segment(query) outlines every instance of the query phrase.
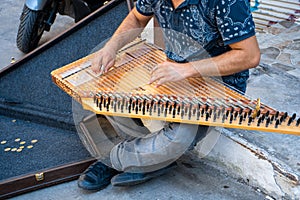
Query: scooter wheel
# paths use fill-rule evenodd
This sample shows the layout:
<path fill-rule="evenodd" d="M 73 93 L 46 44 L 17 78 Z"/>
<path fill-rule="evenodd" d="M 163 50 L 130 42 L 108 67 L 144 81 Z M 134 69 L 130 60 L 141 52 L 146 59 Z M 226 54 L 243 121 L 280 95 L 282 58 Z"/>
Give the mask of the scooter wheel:
<path fill-rule="evenodd" d="M 29 9 L 25 4 L 20 18 L 20 22 L 17 35 L 17 41 L 16 39 L 18 49 L 25 53 L 28 53 L 37 47 L 40 40 L 45 29 L 45 26 L 44 21 L 46 17 L 45 13 L 41 11 L 36 11 Z"/>

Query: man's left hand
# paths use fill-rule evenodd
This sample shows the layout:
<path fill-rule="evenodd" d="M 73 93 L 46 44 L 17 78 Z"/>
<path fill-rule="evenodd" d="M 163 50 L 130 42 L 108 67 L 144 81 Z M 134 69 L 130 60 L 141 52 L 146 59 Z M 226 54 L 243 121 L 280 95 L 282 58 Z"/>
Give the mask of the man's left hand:
<path fill-rule="evenodd" d="M 154 67 L 151 73 L 151 77 L 149 83 L 150 84 L 154 82 L 156 82 L 156 87 L 168 82 L 174 82 L 182 80 L 186 78 L 187 71 L 188 69 L 186 65 L 184 64 L 166 61 L 162 63 L 161 63 Z"/>

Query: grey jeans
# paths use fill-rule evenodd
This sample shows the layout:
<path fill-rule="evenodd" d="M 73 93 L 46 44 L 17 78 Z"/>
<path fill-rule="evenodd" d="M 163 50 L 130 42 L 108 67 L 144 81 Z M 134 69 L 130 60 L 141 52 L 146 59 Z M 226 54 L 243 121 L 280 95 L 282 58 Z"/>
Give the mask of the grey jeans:
<path fill-rule="evenodd" d="M 171 123 L 166 122 L 163 128 L 155 132 L 151 133 L 148 128 L 137 122 L 142 122 L 131 118 L 108 116 L 106 117 L 112 125 L 119 136 L 124 140 L 113 147 L 110 152 L 110 160 L 112 167 L 119 171 L 142 172 L 147 172 L 156 170 L 164 167 L 178 159 L 183 153 L 191 147 L 205 135 L 208 128 L 209 127 L 189 124 Z"/>

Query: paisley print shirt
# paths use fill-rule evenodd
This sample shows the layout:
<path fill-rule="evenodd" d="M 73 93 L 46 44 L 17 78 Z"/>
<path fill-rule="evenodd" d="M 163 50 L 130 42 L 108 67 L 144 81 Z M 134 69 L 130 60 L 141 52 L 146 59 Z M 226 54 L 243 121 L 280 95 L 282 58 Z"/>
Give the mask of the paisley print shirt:
<path fill-rule="evenodd" d="M 210 56 L 216 56 L 230 50 L 229 44 L 235 43 L 255 35 L 255 28 L 250 9 L 250 5 L 248 0 L 186 0 L 175 9 L 171 0 L 137 0 L 136 7 L 141 14 L 149 16 L 155 15 L 163 31 L 165 44 L 166 53 L 169 58 L 178 62 L 186 62 L 196 60 Z M 249 71 L 248 70 L 228 76 L 221 77 L 224 82 L 243 92 L 246 90 L 246 82 L 249 76 Z"/>

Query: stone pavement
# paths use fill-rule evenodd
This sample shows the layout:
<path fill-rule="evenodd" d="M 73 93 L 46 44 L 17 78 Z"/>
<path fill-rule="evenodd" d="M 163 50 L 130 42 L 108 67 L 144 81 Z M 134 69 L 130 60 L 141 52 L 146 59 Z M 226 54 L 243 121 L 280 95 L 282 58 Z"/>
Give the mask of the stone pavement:
<path fill-rule="evenodd" d="M 272 107 L 279 110 L 288 112 L 291 115 L 296 112 L 297 116 L 297 120 L 300 115 L 300 42 L 300 24 L 294 24 L 286 22 L 282 22 L 265 29 L 265 33 L 258 35 L 259 42 L 262 54 L 260 66 L 253 70 L 249 82 L 249 89 L 247 94 L 254 97 L 261 97 L 261 100 Z M 256 135 L 255 142 L 262 143 L 259 145 L 268 150 L 271 154 L 275 155 L 283 161 L 288 163 L 290 167 L 292 167 L 299 176 L 300 174 L 300 156 L 296 154 L 300 149 L 300 145 L 296 145 L 300 143 L 300 137 L 291 135 L 266 134 L 260 135 L 261 136 Z M 272 144 L 271 137 L 275 139 L 276 137 L 279 145 Z M 248 134 L 247 136 L 254 138 L 255 136 Z"/>
<path fill-rule="evenodd" d="M 300 187 L 299 183 L 300 167 L 300 156 L 298 152 L 300 151 L 300 136 L 274 133 L 248 131 L 242 130 L 221 130 L 223 133 L 220 139 L 212 151 L 208 156 L 208 159 L 214 160 L 236 176 L 242 177 L 251 185 L 259 188 L 276 198 L 296 199 L 300 199 Z M 249 80 L 246 94 L 253 99 L 260 98 L 263 103 L 280 111 L 288 112 L 291 115 L 296 112 L 298 120 L 300 113 L 300 70 L 300 25 L 287 22 L 282 22 L 272 26 L 257 34 L 258 39 L 262 55 L 260 65 L 251 70 L 251 75 Z"/>
<path fill-rule="evenodd" d="M 79 189 L 76 184 L 76 181 L 61 184 L 18 196 L 11 199 L 103 199 L 222 199 L 226 200 L 241 199 L 253 199 L 258 200 L 263 199 L 267 196 L 259 190 L 248 185 L 241 179 L 232 178 L 224 172 L 217 170 L 211 165 L 209 161 L 199 160 L 193 153 L 185 156 L 180 160 L 178 168 L 159 178 L 151 181 L 145 184 L 130 188 L 114 188 L 110 186 L 104 190 L 94 193 L 88 193 Z M 0 7 L 0 17 L 5 23 L 0 23 L 0 40 L 1 44 L 0 49 L 0 69 L 9 65 L 12 57 L 17 60 L 26 55 L 18 50 L 15 43 L 17 30 L 19 22 L 19 17 L 21 13 L 23 5 L 25 1 L 4 0 Z M 74 24 L 72 18 L 58 16 L 50 32 L 46 32 L 43 36 L 40 45 L 42 45 Z"/>

